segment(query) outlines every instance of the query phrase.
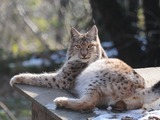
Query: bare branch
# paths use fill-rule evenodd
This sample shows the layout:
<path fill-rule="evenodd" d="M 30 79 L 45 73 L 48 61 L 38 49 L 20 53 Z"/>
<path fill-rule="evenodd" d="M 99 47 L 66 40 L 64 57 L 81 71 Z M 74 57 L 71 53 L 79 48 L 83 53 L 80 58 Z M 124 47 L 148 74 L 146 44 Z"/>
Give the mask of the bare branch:
<path fill-rule="evenodd" d="M 46 41 L 46 37 L 44 37 L 45 35 L 40 32 L 38 28 L 26 14 L 26 13 L 23 7 L 20 3 L 16 2 L 16 0 L 14 0 L 13 2 L 12 0 L 14 7 L 15 5 L 16 10 L 17 8 L 18 13 L 21 17 L 25 23 L 30 29 L 34 35 L 38 38 L 43 46 L 44 46 L 45 50 L 47 50 L 48 52 L 49 48 L 49 47 L 45 41 Z"/>
<path fill-rule="evenodd" d="M 10 110 L 9 110 L 5 104 L 0 101 L 0 106 L 5 112 L 11 120 L 17 120 Z"/>

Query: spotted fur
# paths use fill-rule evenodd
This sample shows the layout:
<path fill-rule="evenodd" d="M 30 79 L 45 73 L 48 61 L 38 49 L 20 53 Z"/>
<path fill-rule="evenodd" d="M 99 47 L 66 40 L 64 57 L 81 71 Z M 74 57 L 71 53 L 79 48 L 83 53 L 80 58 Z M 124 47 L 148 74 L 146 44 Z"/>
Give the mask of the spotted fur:
<path fill-rule="evenodd" d="M 55 99 L 54 101 L 58 106 L 72 109 L 81 111 L 82 110 L 90 110 L 94 108 L 96 106 L 112 106 L 113 110 L 124 111 L 122 110 L 134 109 L 142 107 L 142 105 L 146 103 L 150 103 L 156 100 L 160 97 L 160 82 L 159 82 L 152 87 L 150 88 L 145 88 L 145 86 L 144 79 L 137 73 L 128 65 L 122 61 L 118 59 L 114 59 L 108 58 L 110 59 L 104 59 L 98 60 L 90 64 L 76 79 L 74 87 L 74 90 L 78 96 L 78 99 L 69 98 L 61 97 Z"/>
<path fill-rule="evenodd" d="M 73 91 L 77 95 L 76 99 L 72 98 L 60 97 L 56 98 L 54 101 L 57 106 L 81 111 L 84 110 L 91 110 L 97 106 L 112 106 L 113 110 L 119 110 L 117 111 L 132 109 L 140 108 L 144 103 L 148 103 L 152 102 L 156 100 L 160 97 L 160 82 L 156 83 L 153 87 L 145 88 L 144 79 L 135 71 L 128 65 L 122 61 L 118 59 L 112 59 L 107 57 L 103 49 L 100 44 L 98 37 L 98 31 L 95 25 L 91 30 L 84 34 L 79 33 L 76 29 L 72 28 L 71 33 L 71 42 L 68 49 L 67 55 L 67 59 L 65 63 L 60 70 L 54 73 L 33 74 L 29 73 L 25 73 L 17 75 L 12 78 L 10 82 L 11 86 L 16 83 L 21 83 L 33 85 L 51 87 L 61 89 L 68 89 Z"/>
<path fill-rule="evenodd" d="M 64 89 L 71 89 L 73 86 L 75 78 L 85 69 L 88 65 L 89 64 L 99 59 L 106 58 L 108 57 L 101 46 L 98 36 L 98 30 L 96 26 L 93 26 L 91 30 L 90 30 L 86 33 L 80 33 L 74 28 L 71 29 L 71 40 L 70 44 L 68 48 L 67 55 L 67 59 L 63 66 L 62 66 L 60 70 L 54 73 L 44 73 L 40 74 L 24 73 L 17 75 L 14 76 L 10 81 L 10 85 L 13 86 L 13 84 L 18 83 L 20 83 L 32 85 L 49 87 L 53 88 Z"/>

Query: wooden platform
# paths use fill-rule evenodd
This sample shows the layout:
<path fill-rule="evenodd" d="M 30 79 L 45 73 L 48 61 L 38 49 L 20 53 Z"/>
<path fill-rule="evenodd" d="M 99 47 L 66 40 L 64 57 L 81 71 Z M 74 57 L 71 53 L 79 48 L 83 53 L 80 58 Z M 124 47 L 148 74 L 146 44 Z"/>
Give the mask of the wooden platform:
<path fill-rule="evenodd" d="M 49 88 L 38 87 L 26 85 L 14 85 L 14 89 L 24 96 L 29 100 L 32 102 L 32 120 L 85 120 L 94 116 L 96 115 L 93 113 L 82 113 L 70 110 L 62 109 L 57 109 L 55 103 L 54 105 L 53 101 L 56 97 L 63 96 L 73 97 L 73 96 L 66 92 Z M 148 87 L 160 80 L 160 67 L 155 67 L 157 68 L 151 68 L 135 69 L 145 80 L 147 84 L 145 85 Z M 156 102 L 151 106 L 156 106 L 157 102 Z M 160 100 L 158 100 L 158 103 L 160 103 Z"/>

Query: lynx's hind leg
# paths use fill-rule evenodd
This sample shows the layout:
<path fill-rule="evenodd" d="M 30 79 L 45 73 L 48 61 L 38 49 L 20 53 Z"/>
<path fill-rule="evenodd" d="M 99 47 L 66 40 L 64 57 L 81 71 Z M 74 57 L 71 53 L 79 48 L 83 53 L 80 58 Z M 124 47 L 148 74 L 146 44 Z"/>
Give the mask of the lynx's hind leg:
<path fill-rule="evenodd" d="M 97 104 L 98 103 L 98 99 L 99 99 L 97 95 L 93 94 L 95 95 L 89 94 L 87 94 L 85 95 L 78 99 L 79 98 L 75 99 L 77 98 L 73 99 L 75 98 L 60 97 L 56 98 L 54 101 L 58 108 L 59 107 L 68 108 L 73 110 L 82 111 L 89 111 L 93 109 Z"/>

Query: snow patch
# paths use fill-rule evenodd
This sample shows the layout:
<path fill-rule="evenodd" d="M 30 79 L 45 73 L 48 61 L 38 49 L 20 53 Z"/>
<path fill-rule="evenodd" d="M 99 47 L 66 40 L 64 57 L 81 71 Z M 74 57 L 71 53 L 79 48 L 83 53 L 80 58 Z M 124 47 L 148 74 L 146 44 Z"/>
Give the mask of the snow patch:
<path fill-rule="evenodd" d="M 55 110 L 56 109 L 56 105 L 53 103 L 49 103 L 45 105 L 46 108 L 50 110 Z"/>
<path fill-rule="evenodd" d="M 33 66 L 39 66 L 43 65 L 48 66 L 50 65 L 50 63 L 47 59 L 37 58 L 33 57 L 30 59 L 22 62 L 22 66 L 26 67 Z"/>
<path fill-rule="evenodd" d="M 121 113 L 114 113 L 108 110 L 104 111 L 106 110 L 101 110 L 95 109 L 94 112 L 97 116 L 98 117 L 93 117 L 92 120 L 121 120 L 126 118 L 127 120 L 127 118 L 131 120 L 148 120 L 150 118 L 154 118 L 153 120 L 156 120 L 155 118 L 159 118 L 157 120 L 159 120 L 160 120 L 160 110 L 148 111 L 142 110 L 144 109 L 131 110 Z"/>
<path fill-rule="evenodd" d="M 66 52 L 64 51 L 59 51 L 55 54 L 52 54 L 50 58 L 56 63 L 60 63 L 64 62 L 64 61 L 66 57 Z"/>

